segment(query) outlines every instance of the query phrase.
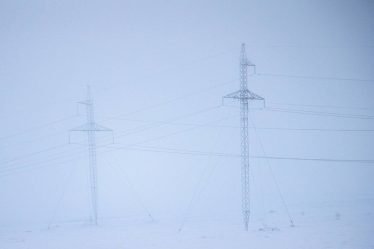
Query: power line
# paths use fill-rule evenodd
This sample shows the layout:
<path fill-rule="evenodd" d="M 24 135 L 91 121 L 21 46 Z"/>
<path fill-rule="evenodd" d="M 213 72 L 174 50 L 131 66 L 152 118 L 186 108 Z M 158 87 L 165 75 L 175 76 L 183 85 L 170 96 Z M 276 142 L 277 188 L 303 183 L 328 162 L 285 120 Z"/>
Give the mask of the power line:
<path fill-rule="evenodd" d="M 367 107 L 346 106 L 330 105 L 309 104 L 301 104 L 293 103 L 275 102 L 271 102 L 267 101 L 268 104 L 279 105 L 294 106 L 298 106 L 316 108 L 341 109 L 351 109 L 362 110 L 366 110 L 370 111 L 374 110 L 374 106 L 373 108 Z"/>
<path fill-rule="evenodd" d="M 72 115 L 70 116 L 69 116 L 59 119 L 46 123 L 45 123 L 41 125 L 30 128 L 19 132 L 11 134 L 6 136 L 0 137 L 0 140 L 3 140 L 12 138 L 20 135 L 25 134 L 31 131 L 36 130 L 54 125 L 58 123 L 64 122 L 64 121 L 76 118 L 79 116 L 75 115 Z"/>
<path fill-rule="evenodd" d="M 176 131 L 163 135 L 156 137 L 143 140 L 139 142 L 133 143 L 126 146 L 136 146 L 147 143 L 160 140 L 168 137 L 183 133 L 191 131 L 195 129 L 199 128 L 201 127 L 190 127 L 185 129 Z M 212 122 L 219 122 L 218 121 L 227 119 L 229 118 L 222 118 L 224 119 L 219 119 Z M 209 121 L 211 122 L 213 121 Z"/>
<path fill-rule="evenodd" d="M 53 160 L 48 161 L 44 161 L 33 166 L 34 165 L 30 164 L 14 168 L 1 172 L 0 170 L 0 177 L 4 177 L 9 176 L 15 173 L 17 173 L 21 170 L 27 169 L 30 170 L 45 168 L 50 168 L 54 167 L 59 166 L 66 163 L 75 161 L 78 158 L 82 157 L 81 153 L 80 152 L 77 156 L 71 157 L 67 160 L 56 162 L 53 163 L 53 166 L 50 165 L 52 164 L 46 164 Z"/>
<path fill-rule="evenodd" d="M 208 124 L 195 123 L 185 122 L 172 122 L 157 120 L 147 120 L 139 119 L 123 118 L 119 118 L 118 120 L 134 122 L 145 123 L 162 124 L 174 126 L 196 126 L 212 128 L 229 128 L 236 129 L 240 128 L 240 126 L 230 125 Z M 327 128 L 299 128 L 279 127 L 256 127 L 257 130 L 275 130 L 298 131 L 322 131 L 330 132 L 328 131 L 335 132 L 373 132 L 374 130 L 374 129 L 347 129 L 341 128 L 343 129 Z M 253 127 L 249 127 L 249 129 L 253 129 Z"/>
<path fill-rule="evenodd" d="M 106 145 L 98 146 L 99 149 L 104 148 L 108 148 L 108 150 L 102 152 L 104 153 L 113 152 L 119 150 L 134 151 L 149 152 L 154 153 L 175 154 L 191 156 L 204 156 L 215 157 L 236 158 L 240 158 L 240 155 L 236 154 L 232 154 L 223 152 L 215 152 L 192 150 L 182 150 L 170 148 L 161 147 L 141 146 L 134 146 L 136 145 L 128 146 L 129 145 L 120 146 L 116 145 Z M 374 164 L 374 159 L 347 159 L 325 158 L 318 158 L 296 157 L 274 156 L 264 156 L 250 155 L 250 158 L 259 159 L 281 160 L 292 161 L 310 161 L 330 163 L 352 163 L 361 165 L 364 164 Z M 50 161 L 44 161 L 37 164 L 36 167 L 30 167 L 33 165 L 28 165 L 20 167 L 15 168 L 5 172 L 0 172 L 0 177 L 6 176 L 10 175 L 13 171 L 18 171 L 22 169 L 36 169 L 43 168 L 51 165 L 40 166 Z M 70 162 L 82 157 L 81 153 L 79 153 L 78 156 L 72 157 L 68 160 L 63 161 L 53 164 L 55 165 Z"/>
<path fill-rule="evenodd" d="M 170 65 L 166 68 L 164 68 L 160 70 L 151 72 L 147 72 L 147 75 L 153 77 L 154 74 L 158 74 L 163 73 L 170 71 L 176 72 L 175 71 L 175 69 L 184 69 L 184 70 L 188 69 L 188 67 L 196 65 L 200 63 L 201 62 L 207 61 L 215 58 L 220 57 L 223 55 L 229 54 L 233 52 L 231 49 L 226 49 L 228 50 L 221 51 L 219 52 L 194 59 L 187 63 L 188 64 L 176 66 L 176 64 L 175 64 L 171 66 Z M 105 87 L 105 90 L 111 89 L 114 87 Z"/>
<path fill-rule="evenodd" d="M 48 151 L 53 150 L 57 147 L 61 146 L 62 147 L 68 144 L 61 144 L 63 145 L 54 146 L 46 149 L 29 154 L 24 157 L 14 158 L 10 160 L 14 163 L 13 161 L 24 159 L 30 156 L 36 155 L 37 154 L 41 154 Z M 299 131 L 308 130 L 319 131 L 330 130 L 328 129 L 319 129 L 313 128 L 309 129 L 297 128 L 280 128 L 265 127 L 256 129 L 270 129 L 293 130 L 301 130 Z M 172 135 L 182 133 L 191 129 L 185 129 L 185 130 L 174 132 L 171 134 L 167 134 L 160 137 L 145 140 L 142 142 L 154 141 Z M 193 113 L 190 113 L 186 115 L 178 117 L 177 119 L 201 113 L 202 112 L 211 110 L 216 108 L 212 107 L 210 108 L 203 109 Z M 285 159 L 292 160 L 316 160 L 333 161 L 336 159 L 322 159 L 296 158 L 282 158 L 284 161 Z M 34 164 L 27 163 L 27 165 L 22 167 L 14 167 L 2 169 L 7 171 L 10 170 L 15 170 L 25 168 L 33 168 L 29 166 L 36 165 Z M 202 155 L 201 151 L 197 153 L 196 152 L 184 151 L 185 152 L 177 151 L 169 152 L 171 153 L 178 154 L 184 153 L 182 154 L 191 154 L 195 155 L 199 154 Z M 201 127 L 210 127 L 209 122 L 204 124 L 193 124 L 192 130 L 193 129 Z M 334 129 L 334 131 L 374 131 L 370 130 L 344 129 Z M 57 159 L 65 158 L 60 156 L 55 157 L 48 161 L 52 161 Z M 350 160 L 350 162 L 361 162 L 362 160 L 356 161 L 358 160 Z M 228 156 L 228 155 L 219 154 L 214 156 Z M 164 121 L 161 123 L 168 123 L 168 121 Z M 173 122 L 169 120 L 169 124 Z M 229 157 L 234 157 L 230 154 Z M 159 152 L 165 152 L 164 150 Z M 274 157 L 269 159 L 275 159 Z M 48 162 L 47 160 L 43 162 Z M 123 135 L 129 135 L 128 134 Z M 141 131 L 136 131 L 139 132 Z"/>
<path fill-rule="evenodd" d="M 166 125 L 166 123 L 175 121 L 189 117 L 195 116 L 204 113 L 221 108 L 223 106 L 219 105 L 214 105 L 216 106 L 213 106 L 201 109 L 198 110 L 184 115 L 179 116 L 175 118 L 169 119 L 162 123 L 157 123 L 157 122 L 152 125 L 148 126 L 138 127 L 131 131 L 122 133 L 123 134 L 117 135 L 116 134 L 116 138 L 134 134 L 141 132 L 157 127 L 161 127 Z"/>
<path fill-rule="evenodd" d="M 103 119 L 104 120 L 117 119 L 123 117 L 129 116 L 134 114 L 159 107 L 165 105 L 178 101 L 182 100 L 201 93 L 217 88 L 227 85 L 237 80 L 238 79 L 233 79 L 227 81 L 209 86 L 198 90 L 192 91 L 184 95 L 180 95 L 177 97 L 151 105 L 123 114 L 118 115 L 110 117 Z M 15 137 L 19 135 L 25 134 L 31 131 L 39 129 L 53 125 L 64 121 L 78 117 L 80 115 L 72 115 L 64 118 L 58 119 L 38 126 L 22 131 L 12 134 L 6 136 L 0 137 L 0 141 L 3 140 Z"/>
<path fill-rule="evenodd" d="M 141 108 L 137 109 L 137 110 L 118 115 L 106 118 L 105 120 L 115 119 L 123 117 L 126 117 L 143 111 L 152 109 L 168 104 L 188 98 L 195 95 L 200 94 L 207 91 L 227 85 L 237 80 L 238 79 L 231 79 L 233 80 L 229 80 L 222 83 L 212 85 L 205 88 L 193 91 L 190 92 L 184 95 L 180 95 L 177 97 L 172 98 L 158 103 Z"/>
<path fill-rule="evenodd" d="M 106 152 L 111 152 L 115 150 L 125 150 L 134 151 L 153 152 L 157 153 L 176 154 L 184 155 L 201 156 L 210 156 L 221 157 L 238 158 L 241 156 L 237 154 L 224 153 L 220 152 L 195 151 L 197 150 L 182 150 L 170 148 L 161 147 L 143 146 L 117 146 L 119 145 L 113 146 L 114 145 L 111 146 L 100 146 L 103 147 L 109 148 L 111 149 Z"/>
<path fill-rule="evenodd" d="M 257 130 L 269 130 L 298 131 L 305 132 L 303 131 L 322 132 L 373 132 L 374 130 L 374 129 L 332 129 L 310 128 L 291 128 L 269 127 L 257 127 Z M 4 161 L 1 163 L 5 164 L 18 165 L 17 161 L 20 161 L 36 155 L 43 154 L 46 152 L 54 150 L 56 146 L 54 146 L 43 150 L 32 153 L 19 157 L 13 158 L 10 160 L 4 162 Z M 176 124 L 174 125 L 188 126 L 192 126 L 197 128 L 200 127 L 205 127 L 234 128 L 236 129 L 240 127 L 236 126 L 216 125 L 202 124 L 185 123 L 181 124 Z M 57 155 L 61 154 L 62 155 L 70 153 L 71 152 L 65 152 L 63 153 L 58 153 Z M 69 144 L 62 144 L 65 145 L 60 147 L 64 147 L 68 145 Z M 57 159 L 61 158 L 61 156 L 58 156 Z M 30 162 L 26 162 L 29 166 Z M 84 151 L 85 150 L 80 150 L 80 152 Z M 1 168 L 0 171 L 5 169 Z M 21 164 L 25 164 L 26 163 L 21 163 Z M 36 163 L 32 163 L 32 165 L 34 164 Z M 128 135 L 130 134 L 125 134 Z"/>
<path fill-rule="evenodd" d="M 0 173 L 3 172 L 16 171 L 19 169 L 27 168 L 31 168 L 35 165 L 42 165 L 46 163 L 57 162 L 62 159 L 70 158 L 74 158 L 72 157 L 77 154 L 81 156 L 82 148 L 81 150 L 77 150 L 72 152 L 70 151 L 58 152 L 60 153 L 53 154 L 49 157 L 40 160 L 34 161 L 28 161 L 14 164 L 3 167 L 0 168 Z"/>
<path fill-rule="evenodd" d="M 185 132 L 191 130 L 191 129 L 184 129 L 186 130 L 182 130 L 169 134 L 163 135 L 163 136 L 145 140 L 146 141 L 142 141 L 143 143 L 145 142 L 158 140 L 169 136 Z M 184 152 L 178 151 L 169 152 L 171 153 L 178 154 L 190 154 L 197 155 L 197 154 L 201 155 L 204 154 L 200 152 L 188 151 L 182 151 Z M 54 147 L 52 147 L 46 149 L 42 151 L 35 152 L 27 156 L 30 156 L 34 154 L 40 154 L 43 152 L 48 151 L 54 149 Z M 224 154 L 220 153 L 222 154 L 216 154 L 212 156 L 217 156 L 234 157 L 238 155 L 229 154 L 231 155 Z M 192 129 L 208 126 L 210 125 L 207 123 L 204 124 L 200 124 L 197 126 L 192 127 Z M 256 128 L 259 129 L 280 129 L 289 130 L 291 129 L 287 128 Z M 53 158 L 51 158 L 53 159 L 48 161 L 52 161 L 58 159 L 63 158 L 65 157 L 58 156 Z M 282 158 L 284 159 L 293 160 L 297 160 L 294 158 Z M 20 167 L 14 169 L 29 168 L 27 166 L 25 167 Z M 308 159 L 298 158 L 298 160 L 310 160 Z M 143 151 L 150 151 L 148 147 L 146 150 L 143 149 Z M 318 131 L 322 129 L 309 129 Z M 351 130 L 346 130 L 342 129 L 342 131 L 349 131 Z M 304 129 L 296 129 L 297 130 L 306 130 Z M 328 161 L 333 161 L 330 159 L 328 159 Z M 31 165 L 33 165 L 36 163 L 32 163 Z M 8 170 L 7 168 L 2 170 Z M 9 171 L 13 169 L 13 166 L 12 169 L 9 169 Z M 290 130 L 295 130 L 294 128 Z M 159 151 L 162 152 L 166 152 L 164 151 Z M 29 162 L 28 165 L 30 165 L 30 164 Z M 155 150 L 152 151 L 155 152 Z"/>
<path fill-rule="evenodd" d="M 33 157 L 33 156 L 41 154 L 45 152 L 51 151 L 64 147 L 68 145 L 68 143 L 64 143 L 62 144 L 56 145 L 49 147 L 45 149 L 30 153 L 25 155 L 12 158 L 12 159 L 1 161 L 0 164 L 7 164 L 15 162 L 20 160 L 30 158 L 28 157 Z"/>
<path fill-rule="evenodd" d="M 263 110 L 279 112 L 284 112 L 298 114 L 306 115 L 323 116 L 335 117 L 344 118 L 363 119 L 374 119 L 374 116 L 368 115 L 345 114 L 339 113 L 328 112 L 324 112 L 305 110 L 295 109 L 279 108 L 267 107 Z"/>
<path fill-rule="evenodd" d="M 324 128 L 296 128 L 278 127 L 258 127 L 257 130 L 273 130 L 292 131 L 299 131 L 306 132 L 304 131 L 323 132 L 373 132 L 374 130 L 374 129 L 342 129 Z M 254 128 L 249 128 L 252 129 Z"/>
<path fill-rule="evenodd" d="M 190 155 L 197 156 L 211 156 L 231 158 L 240 158 L 240 154 L 233 154 L 222 152 L 215 152 L 192 150 L 183 150 L 170 148 L 149 146 L 129 146 L 123 145 L 125 146 L 114 146 L 116 147 L 108 146 L 101 146 L 99 147 L 110 148 L 107 152 L 110 152 L 116 150 L 141 151 L 146 152 L 150 152 L 172 154 Z M 328 162 L 335 163 L 333 162 L 349 163 L 370 164 L 374 163 L 374 159 L 348 159 L 326 158 L 320 158 L 298 157 L 275 156 L 251 155 L 250 154 L 249 158 L 260 159 L 282 160 L 299 161 L 309 161 L 324 162 Z"/>
<path fill-rule="evenodd" d="M 59 131 L 55 132 L 45 135 L 38 136 L 28 140 L 18 141 L 20 140 L 9 140 L 5 143 L 7 143 L 7 145 L 14 143 L 21 144 L 28 144 L 33 142 L 38 141 L 44 140 L 48 138 L 55 137 L 58 135 L 65 133 L 66 133 L 66 130 L 62 130 L 64 131 Z"/>
<path fill-rule="evenodd" d="M 330 162 L 349 163 L 355 163 L 366 164 L 370 164 L 374 163 L 374 159 L 343 159 L 323 158 L 317 158 L 297 157 L 290 157 L 272 156 L 251 156 L 252 158 L 263 159 L 280 160 L 284 160 L 303 161 L 307 161 L 326 162 Z"/>
<path fill-rule="evenodd" d="M 152 222 L 156 221 L 155 220 L 149 209 L 145 204 L 139 193 L 136 191 L 134 186 L 131 182 L 127 176 L 126 172 L 125 171 L 122 175 L 123 182 L 126 184 L 128 189 L 132 191 L 141 208 L 145 211 Z M 114 168 L 118 167 L 117 168 L 118 172 L 122 173 L 123 170 L 124 172 L 124 169 L 119 167 L 117 164 L 113 164 L 116 166 Z"/>
<path fill-rule="evenodd" d="M 50 229 L 52 224 L 56 217 L 58 209 L 62 202 L 65 196 L 66 191 L 69 184 L 76 169 L 76 167 L 71 167 L 70 171 L 66 177 L 65 178 L 63 182 L 62 190 L 60 196 L 57 200 L 56 204 L 53 209 L 52 214 L 49 220 L 48 225 L 48 229 Z"/>
<path fill-rule="evenodd" d="M 286 74 L 265 73 L 264 73 L 258 73 L 255 75 L 262 76 L 276 77 L 291 78 L 302 79 L 317 80 L 321 80 L 340 81 L 346 81 L 363 82 L 365 83 L 374 82 L 374 79 L 369 79 L 353 78 L 335 77 L 315 76 L 298 75 Z"/>
<path fill-rule="evenodd" d="M 207 186 L 211 177 L 212 176 L 217 165 L 215 163 L 211 168 L 209 172 L 208 170 L 209 164 L 207 164 L 197 183 L 195 187 L 195 191 L 193 193 L 189 203 L 188 204 L 186 208 L 184 217 L 182 217 L 182 220 L 178 230 L 180 232 L 182 231 L 187 221 L 188 215 L 192 210 L 193 208 L 194 203 L 198 200 L 203 192 Z"/>
<path fill-rule="evenodd" d="M 200 127 L 198 126 L 178 131 L 164 135 L 154 138 L 144 140 L 135 144 L 135 145 L 158 140 L 174 135 L 188 131 L 198 128 Z M 31 166 L 35 164 L 36 163 L 33 164 L 27 163 L 27 165 L 15 167 L 9 167 L 0 169 L 0 172 L 5 172 L 19 170 L 19 169 L 32 168 Z M 216 107 L 209 107 L 211 108 L 206 108 L 189 114 L 178 117 L 177 119 L 183 118 L 187 116 L 191 116 L 199 114 L 208 111 L 218 108 Z M 47 148 L 47 149 L 36 152 L 23 157 L 12 159 L 14 160 L 18 160 L 22 159 L 45 152 L 55 149 L 55 148 L 61 146 L 55 146 L 53 147 Z M 67 153 L 62 153 L 62 154 L 54 157 L 49 160 L 46 160 L 39 163 L 40 164 L 60 159 L 60 158 L 64 158 L 64 154 L 66 154 Z M 67 146 L 69 144 L 63 144 L 64 145 L 60 147 Z M 79 153 L 83 151 L 84 150 L 80 150 Z M 100 147 L 106 147 L 104 146 L 97 146 Z M 128 133 L 127 133 L 123 135 L 128 135 Z M 212 122 L 217 122 L 216 120 Z"/>
<path fill-rule="evenodd" d="M 289 209 L 282 192 L 280 188 L 279 184 L 276 178 L 271 165 L 268 160 L 269 159 L 266 159 L 266 163 L 268 167 L 270 173 L 272 177 L 274 183 L 277 189 L 279 195 L 281 199 L 283 205 L 286 211 L 287 215 L 289 219 L 290 225 L 292 227 L 294 227 L 294 220 L 289 211 Z M 267 157 L 267 153 L 266 152 L 260 136 L 257 132 L 256 126 L 254 121 L 250 118 L 249 119 L 251 122 L 255 132 L 255 136 L 258 138 L 263 155 L 263 156 Z"/>
<path fill-rule="evenodd" d="M 52 162 L 61 159 L 68 158 L 73 154 L 81 154 L 86 149 L 81 149 L 71 152 L 72 151 L 67 151 L 66 148 L 70 150 L 68 146 L 69 145 L 67 142 L 66 144 L 62 144 L 55 146 L 54 146 L 22 156 L 10 159 L 10 160 L 3 162 L 6 166 L 0 168 L 0 172 L 2 171 L 15 170 L 19 168 L 27 168 L 36 164 L 42 164 L 46 162 Z M 30 162 L 29 158 L 35 156 L 39 154 L 44 154 L 44 153 L 49 151 L 53 151 L 58 148 L 64 148 L 66 149 L 62 151 L 58 151 L 57 153 L 50 154 L 51 157 L 46 160 L 44 158 L 40 163 L 40 159 L 39 161 L 32 161 Z M 27 159 L 26 163 L 21 161 L 24 160 Z M 78 143 L 73 143 L 76 144 Z"/>
<path fill-rule="evenodd" d="M 36 155 L 42 154 L 49 151 L 52 151 L 59 148 L 65 147 L 69 145 L 68 143 L 58 145 L 49 147 L 45 149 L 31 153 L 27 154 L 23 156 L 16 157 L 6 161 L 0 162 L 3 164 L 8 164 L 10 163 L 15 164 L 16 161 L 18 161 L 32 157 Z M 183 115 L 179 116 L 169 120 L 177 120 L 201 114 L 222 107 L 220 106 L 214 106 L 212 107 L 205 108 Z M 156 124 L 156 126 L 151 125 L 153 126 L 139 127 L 133 131 L 123 133 L 116 137 L 121 137 L 141 132 L 155 127 L 159 127 L 163 125 L 164 124 Z M 146 141 L 158 140 L 155 138 L 151 138 L 153 139 L 147 139 Z M 3 170 L 7 170 L 7 168 L 2 168 L 0 171 Z M 173 132 L 173 134 L 177 134 L 180 132 Z M 161 137 L 166 137 L 171 135 L 165 135 Z M 199 128 L 199 126 L 197 126 L 192 129 Z M 186 129 L 189 130 L 191 129 Z"/>

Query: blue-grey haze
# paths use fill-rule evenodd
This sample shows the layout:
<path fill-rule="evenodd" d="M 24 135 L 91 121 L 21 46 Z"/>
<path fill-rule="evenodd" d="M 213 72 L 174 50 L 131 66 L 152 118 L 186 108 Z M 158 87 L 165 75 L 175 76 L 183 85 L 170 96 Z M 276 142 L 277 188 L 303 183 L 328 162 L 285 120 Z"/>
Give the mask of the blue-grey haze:
<path fill-rule="evenodd" d="M 98 123 L 114 130 L 115 144 L 106 146 L 119 147 L 141 143 L 135 148 L 110 151 L 105 145 L 111 142 L 111 134 L 98 133 L 99 208 L 100 218 L 121 217 L 138 220 L 147 219 L 145 206 L 157 220 L 182 220 L 186 213 L 200 220 L 220 219 L 240 223 L 240 159 L 229 155 L 240 154 L 239 109 L 234 102 L 223 107 L 208 109 L 221 105 L 222 96 L 239 89 L 239 54 L 241 42 L 246 42 L 249 59 L 257 65 L 257 75 L 249 77 L 249 88 L 266 99 L 266 109 L 251 109 L 251 118 L 258 130 L 250 129 L 251 154 L 258 156 L 346 159 L 373 159 L 374 119 L 374 80 L 374 2 L 369 0 L 317 1 L 300 0 L 180 1 L 161 0 L 147 1 L 41 1 L 1 0 L 0 5 L 0 162 L 0 226 L 29 223 L 47 224 L 87 218 L 90 213 L 87 152 L 84 144 L 68 144 L 68 130 L 85 122 L 84 109 L 80 108 L 78 117 L 76 101 L 85 100 L 87 83 L 91 86 L 95 103 L 95 113 Z M 251 159 L 253 216 L 257 218 L 270 209 L 278 210 L 287 219 L 268 167 L 270 165 L 291 211 L 321 205 L 339 206 L 340 202 L 355 202 L 374 198 L 372 178 L 374 171 L 374 163 L 272 160 Z M 85 135 L 73 133 L 71 137 L 73 142 L 85 141 Z M 190 209 L 186 210 L 195 192 L 200 193 Z M 222 156 L 210 153 L 196 156 L 196 151 L 226 153 Z M 262 128 L 293 128 L 297 130 Z M 338 117 L 336 113 L 349 116 Z"/>

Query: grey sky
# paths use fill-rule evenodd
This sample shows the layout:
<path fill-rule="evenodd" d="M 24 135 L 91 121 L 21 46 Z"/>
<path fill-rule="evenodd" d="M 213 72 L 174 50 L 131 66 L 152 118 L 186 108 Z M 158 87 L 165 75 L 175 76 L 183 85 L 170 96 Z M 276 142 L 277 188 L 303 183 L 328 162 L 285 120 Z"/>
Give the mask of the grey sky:
<path fill-rule="evenodd" d="M 221 104 L 221 97 L 238 89 L 238 63 L 240 44 L 246 42 L 249 59 L 257 65 L 258 75 L 249 79 L 249 88 L 265 98 L 268 107 L 357 115 L 362 118 L 349 118 L 319 115 L 307 115 L 261 110 L 253 110 L 252 115 L 258 128 L 373 129 L 373 120 L 361 117 L 373 115 L 374 105 L 372 98 L 374 81 L 361 81 L 374 78 L 374 5 L 373 1 L 295 1 L 0 1 L 0 102 L 1 124 L 0 161 L 7 161 L 58 145 L 64 147 L 8 164 L 17 167 L 43 164 L 46 168 L 25 170 L 2 178 L 0 185 L 1 220 L 34 220 L 46 222 L 52 218 L 55 208 L 58 217 L 81 218 L 87 216 L 86 151 L 84 146 L 66 144 L 68 139 L 67 130 L 84 123 L 84 115 L 37 129 L 33 128 L 76 114 L 76 102 L 85 99 L 85 85 L 91 84 L 96 106 L 96 117 L 100 123 L 115 130 L 115 141 L 123 146 L 175 132 L 180 134 L 142 144 L 148 146 L 239 154 L 239 131 L 231 126 L 239 126 L 238 108 L 224 107 L 181 119 L 174 122 L 227 126 L 231 127 L 202 127 L 181 133 L 191 126 L 165 125 L 126 136 L 129 131 L 153 121 L 167 121 Z M 239 159 L 224 157 L 204 157 L 140 151 L 122 150 L 107 153 L 105 148 L 98 151 L 98 162 L 100 177 L 100 209 L 103 216 L 141 214 L 136 198 L 140 196 L 153 213 L 179 219 L 192 196 L 201 176 L 209 179 L 195 210 L 194 215 L 240 215 L 240 170 Z M 293 204 L 323 200 L 348 200 L 373 197 L 371 178 L 374 165 L 281 161 L 270 161 L 288 201 Z M 350 159 L 374 159 L 372 152 L 374 132 L 340 132 L 263 130 L 259 129 L 257 137 L 251 129 L 251 154 L 262 155 L 259 136 L 268 155 Z M 264 160 L 253 160 L 255 182 L 263 182 L 268 202 L 275 206 L 280 204 Z M 358 79 L 362 80 L 337 80 L 282 77 L 278 75 L 306 76 Z M 123 181 L 122 174 L 128 178 L 137 194 L 132 193 Z M 108 143 L 110 136 L 104 133 L 98 140 L 103 144 Z M 261 195 L 254 185 L 254 201 Z M 169 100 L 174 101 L 152 108 L 147 108 Z M 75 160 L 71 159 L 73 153 L 82 156 Z M 209 177 L 202 173 L 214 171 Z M 325 107 L 311 107 L 307 105 L 321 105 Z M 52 167 L 59 162 L 61 167 Z"/>

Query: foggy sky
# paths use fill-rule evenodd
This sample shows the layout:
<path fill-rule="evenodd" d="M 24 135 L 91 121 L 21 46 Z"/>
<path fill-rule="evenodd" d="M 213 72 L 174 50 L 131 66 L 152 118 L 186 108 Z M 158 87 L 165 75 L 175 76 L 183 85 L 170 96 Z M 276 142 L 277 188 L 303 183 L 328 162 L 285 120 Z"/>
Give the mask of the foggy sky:
<path fill-rule="evenodd" d="M 85 145 L 68 144 L 68 130 L 85 123 L 84 108 L 77 117 L 77 101 L 85 100 L 87 83 L 91 86 L 95 102 L 95 115 L 99 123 L 114 130 L 115 146 L 125 146 L 151 140 L 140 145 L 174 149 L 239 154 L 239 108 L 234 104 L 191 115 L 204 109 L 220 105 L 222 96 L 238 89 L 240 43 L 245 42 L 249 59 L 257 65 L 257 75 L 249 77 L 249 88 L 266 99 L 266 107 L 356 115 L 373 116 L 374 104 L 372 97 L 374 82 L 365 79 L 374 79 L 374 10 L 373 1 L 306 1 L 102 1 L 0 1 L 0 106 L 1 110 L 0 167 L 26 167 L 7 176 L 0 176 L 0 224 L 31 222 L 43 223 L 86 218 L 89 214 L 88 162 Z M 189 214 L 208 219 L 221 217 L 240 222 L 240 162 L 239 158 L 150 152 L 144 149 L 109 151 L 102 147 L 98 149 L 99 191 L 100 217 L 146 217 L 144 205 L 155 217 L 180 220 L 195 192 L 203 189 Z M 266 164 L 271 164 L 286 199 L 295 210 L 309 203 L 348 201 L 373 197 L 373 164 L 335 163 L 252 159 L 252 189 L 254 216 L 261 216 L 260 198 L 264 198 L 268 208 L 277 208 L 282 212 L 280 201 Z M 374 132 L 294 131 L 257 129 L 250 129 L 251 155 L 263 155 L 262 144 L 267 155 L 278 156 L 348 159 L 374 159 L 372 151 Z M 251 116 L 258 128 L 373 129 L 373 119 L 339 117 L 328 115 L 305 115 L 264 110 L 251 110 Z M 98 145 L 110 144 L 111 134 L 98 134 Z M 322 79 L 283 77 L 278 75 L 314 76 Z M 84 141 L 84 134 L 71 134 L 74 141 Z M 186 123 L 207 125 L 189 130 Z M 32 154 L 54 146 L 62 147 L 27 157 Z M 159 124 L 155 121 L 173 121 L 181 124 Z M 353 79 L 359 80 L 330 80 L 322 77 Z M 138 126 L 151 128 L 135 133 Z"/>

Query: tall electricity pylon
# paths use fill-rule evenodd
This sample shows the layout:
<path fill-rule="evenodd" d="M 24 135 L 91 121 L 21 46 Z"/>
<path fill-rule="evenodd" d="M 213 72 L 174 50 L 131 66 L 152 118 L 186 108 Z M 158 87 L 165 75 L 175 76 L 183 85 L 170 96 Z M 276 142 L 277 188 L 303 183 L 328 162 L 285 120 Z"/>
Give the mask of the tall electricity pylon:
<path fill-rule="evenodd" d="M 89 165 L 90 184 L 91 190 L 91 197 L 92 215 L 91 220 L 92 224 L 97 225 L 98 223 L 98 187 L 97 172 L 96 149 L 96 132 L 112 132 L 112 130 L 97 124 L 94 117 L 94 104 L 93 99 L 91 95 L 90 87 L 87 85 L 87 100 L 79 102 L 77 103 L 84 105 L 86 108 L 86 115 L 87 123 L 83 125 L 76 128 L 70 130 L 70 132 L 87 132 L 88 145 Z"/>
<path fill-rule="evenodd" d="M 240 104 L 240 122 L 241 144 L 241 171 L 242 193 L 242 209 L 244 226 L 246 231 L 248 231 L 248 227 L 250 214 L 250 201 L 249 162 L 249 142 L 248 121 L 249 101 L 258 100 L 264 101 L 264 99 L 256 94 L 248 90 L 247 82 L 248 78 L 248 67 L 252 67 L 255 73 L 255 65 L 251 63 L 247 58 L 244 42 L 241 46 L 240 65 L 240 90 L 224 96 L 224 98 L 229 98 L 239 100 Z"/>

